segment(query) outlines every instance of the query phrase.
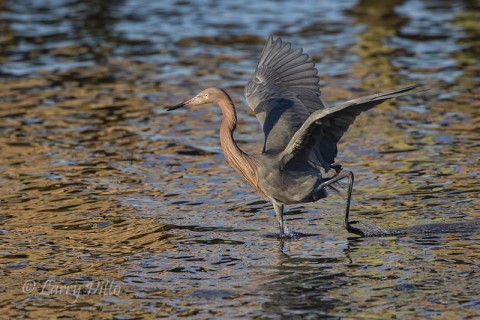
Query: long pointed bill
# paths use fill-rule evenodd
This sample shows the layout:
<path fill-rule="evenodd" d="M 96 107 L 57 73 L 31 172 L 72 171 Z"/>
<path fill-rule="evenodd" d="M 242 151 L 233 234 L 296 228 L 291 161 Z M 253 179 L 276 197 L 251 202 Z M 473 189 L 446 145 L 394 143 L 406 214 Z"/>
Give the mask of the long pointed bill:
<path fill-rule="evenodd" d="M 172 106 L 168 107 L 167 110 L 168 111 L 170 111 L 181 108 L 186 106 L 186 102 L 182 102 L 182 103 Z"/>
<path fill-rule="evenodd" d="M 199 98 L 198 96 L 193 97 L 193 98 L 176 105 L 172 106 L 167 108 L 167 111 L 170 111 L 184 107 L 200 105 L 202 102 Z"/>

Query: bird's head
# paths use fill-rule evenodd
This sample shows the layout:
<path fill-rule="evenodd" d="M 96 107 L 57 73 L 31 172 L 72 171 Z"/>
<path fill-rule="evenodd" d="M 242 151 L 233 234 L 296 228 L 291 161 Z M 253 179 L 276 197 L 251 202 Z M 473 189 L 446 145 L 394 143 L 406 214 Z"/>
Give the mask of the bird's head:
<path fill-rule="evenodd" d="M 199 93 L 192 98 L 179 104 L 172 106 L 167 108 L 168 111 L 174 110 L 182 107 L 186 107 L 197 106 L 207 104 L 214 103 L 220 100 L 224 95 L 225 97 L 225 93 L 222 89 L 216 88 L 208 88 Z"/>

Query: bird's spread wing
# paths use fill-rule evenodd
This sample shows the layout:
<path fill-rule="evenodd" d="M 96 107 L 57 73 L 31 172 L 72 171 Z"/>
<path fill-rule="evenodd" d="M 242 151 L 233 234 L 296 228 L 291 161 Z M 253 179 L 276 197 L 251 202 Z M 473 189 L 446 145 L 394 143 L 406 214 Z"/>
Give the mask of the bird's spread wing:
<path fill-rule="evenodd" d="M 283 150 L 296 132 L 313 112 L 325 108 L 320 98 L 319 81 L 313 62 L 309 61 L 308 55 L 302 53 L 302 49 L 292 50 L 290 43 L 283 43 L 280 38 L 274 39 L 271 35 L 263 50 L 252 81 L 249 82 L 245 88 L 245 96 L 250 107 L 255 113 L 264 130 L 265 138 L 264 152 L 279 152 Z"/>
<path fill-rule="evenodd" d="M 282 157 L 283 164 L 286 164 L 295 159 L 300 159 L 319 165 L 328 170 L 335 160 L 337 153 L 337 144 L 340 139 L 359 114 L 391 98 L 411 93 L 410 91 L 419 87 L 414 85 L 399 89 L 354 99 L 335 106 L 314 112 L 304 123 L 294 135 L 283 152 Z"/>

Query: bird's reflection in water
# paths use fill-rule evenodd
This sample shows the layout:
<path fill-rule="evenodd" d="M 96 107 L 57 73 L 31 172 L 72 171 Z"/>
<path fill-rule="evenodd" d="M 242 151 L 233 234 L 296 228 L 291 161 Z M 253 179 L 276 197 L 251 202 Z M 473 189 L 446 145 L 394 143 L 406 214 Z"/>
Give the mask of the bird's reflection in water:
<path fill-rule="evenodd" d="M 279 252 L 277 258 L 277 262 L 274 267 L 275 271 L 264 283 L 259 289 L 267 300 L 262 305 L 262 314 L 269 316 L 278 316 L 284 314 L 294 314 L 300 317 L 312 317 L 316 318 L 331 315 L 331 311 L 343 303 L 329 291 L 341 289 L 349 284 L 344 272 L 337 272 L 332 266 L 345 263 L 347 259 L 340 258 L 293 256 L 288 254 L 288 246 L 293 240 L 281 240 L 279 246 Z"/>

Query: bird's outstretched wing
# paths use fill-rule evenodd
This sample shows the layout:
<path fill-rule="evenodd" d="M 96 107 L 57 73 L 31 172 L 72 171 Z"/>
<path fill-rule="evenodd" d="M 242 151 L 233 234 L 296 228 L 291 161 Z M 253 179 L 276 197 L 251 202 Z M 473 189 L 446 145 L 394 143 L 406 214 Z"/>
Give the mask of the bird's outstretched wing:
<path fill-rule="evenodd" d="M 263 50 L 252 81 L 247 84 L 244 91 L 246 99 L 250 107 L 255 113 L 264 130 L 265 138 L 264 152 L 278 152 L 283 151 L 294 134 L 312 113 L 325 107 L 320 98 L 319 79 L 313 62 L 309 61 L 308 55 L 302 53 L 302 49 L 292 50 L 290 43 L 283 43 L 281 39 L 270 36 Z"/>
<path fill-rule="evenodd" d="M 353 99 L 335 106 L 314 112 L 304 123 L 294 135 L 283 152 L 282 157 L 283 164 L 287 164 L 294 159 L 302 159 L 321 166 L 328 170 L 335 160 L 337 153 L 337 144 L 340 139 L 359 114 L 389 99 L 412 93 L 411 91 L 419 86 L 414 85 L 386 92 Z"/>

